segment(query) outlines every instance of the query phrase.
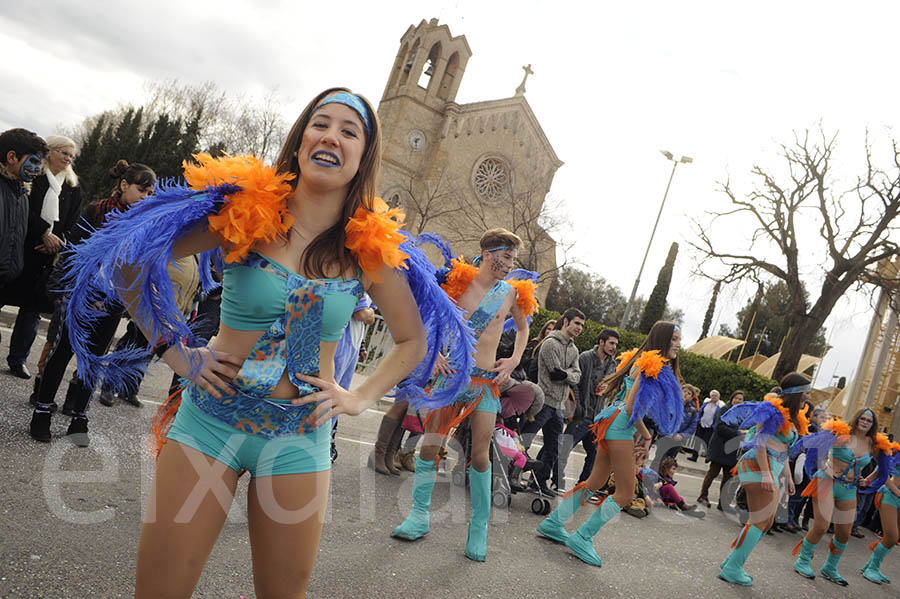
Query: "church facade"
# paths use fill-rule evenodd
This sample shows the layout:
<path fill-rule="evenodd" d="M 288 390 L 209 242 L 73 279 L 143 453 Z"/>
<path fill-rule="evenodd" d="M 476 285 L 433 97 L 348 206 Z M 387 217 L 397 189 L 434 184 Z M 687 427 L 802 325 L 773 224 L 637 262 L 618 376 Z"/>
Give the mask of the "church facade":
<path fill-rule="evenodd" d="M 448 27 L 433 19 L 408 28 L 403 36 L 378 108 L 384 137 L 383 162 L 377 191 L 389 204 L 402 206 L 407 215 L 407 229 L 414 234 L 426 231 L 439 234 L 453 244 L 454 251 L 469 257 L 479 254 L 478 239 L 487 228 L 504 227 L 521 236 L 526 245 L 520 253 L 521 266 L 542 274 L 544 297 L 556 267 L 556 243 L 544 227 L 555 216 L 545 202 L 556 170 L 562 165 L 525 98 L 525 78 L 513 97 L 461 104 L 454 101 L 472 53 L 464 35 L 453 37 Z"/>

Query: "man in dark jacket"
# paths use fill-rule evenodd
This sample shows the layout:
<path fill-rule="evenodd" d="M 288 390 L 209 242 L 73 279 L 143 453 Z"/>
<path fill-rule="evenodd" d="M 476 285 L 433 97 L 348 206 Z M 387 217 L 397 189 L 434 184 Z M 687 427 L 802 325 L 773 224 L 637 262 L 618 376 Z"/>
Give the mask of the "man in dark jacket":
<path fill-rule="evenodd" d="M 558 458 L 565 417 L 565 405 L 570 385 L 577 385 L 582 375 L 578 363 L 578 350 L 573 341 L 583 330 L 585 316 L 579 309 L 569 308 L 561 317 L 563 324 L 562 329 L 551 332 L 541 345 L 538 354 L 538 384 L 544 392 L 545 400 L 543 408 L 536 416 L 534 421 L 526 424 L 520 432 L 526 450 L 537 433 L 541 429 L 543 436 L 543 446 L 537 458 L 544 465 L 540 472 L 535 472 L 541 492 L 548 492 L 546 481 L 552 476 L 556 488 L 565 488 L 564 473 L 558 468 Z"/>
<path fill-rule="evenodd" d="M 0 133 L 0 287 L 4 287 L 20 275 L 24 266 L 24 252 L 28 222 L 29 207 L 25 184 L 29 183 L 40 174 L 42 160 L 48 149 L 46 142 L 34 133 L 17 127 Z"/>
<path fill-rule="evenodd" d="M 614 373 L 617 363 L 615 358 L 619 341 L 619 333 L 612 329 L 604 329 L 599 335 L 597 344 L 591 349 L 581 353 L 578 360 L 581 373 L 581 377 L 576 388 L 576 406 L 572 421 L 567 426 L 563 435 L 563 445 L 560 451 L 559 459 L 560 469 L 564 473 L 569 455 L 574 447 L 581 441 L 586 454 L 584 463 L 578 482 L 585 481 L 590 474 L 596 454 L 596 442 L 593 434 L 589 434 L 589 428 L 598 413 L 604 408 L 602 396 L 598 392 L 599 385 L 607 376 Z"/>
<path fill-rule="evenodd" d="M 711 485 L 720 472 L 722 473 L 722 481 L 720 485 L 720 496 L 717 509 L 722 510 L 722 497 L 726 484 L 732 476 L 732 470 L 737 463 L 737 454 L 742 436 L 747 431 L 741 431 L 735 426 L 731 426 L 722 421 L 722 417 L 735 405 L 743 403 L 745 396 L 742 391 L 734 392 L 728 405 L 723 409 L 719 411 L 714 420 L 713 433 L 707 448 L 707 458 L 710 463 L 710 467 L 703 481 L 698 503 L 710 507 L 708 499 L 708 492 Z"/>
<path fill-rule="evenodd" d="M 41 162 L 48 149 L 44 140 L 26 129 L 12 129 L 0 133 L 0 285 L 4 285 L 17 277 L 23 269 L 25 240 L 28 224 L 28 199 L 25 186 L 40 174 Z"/>

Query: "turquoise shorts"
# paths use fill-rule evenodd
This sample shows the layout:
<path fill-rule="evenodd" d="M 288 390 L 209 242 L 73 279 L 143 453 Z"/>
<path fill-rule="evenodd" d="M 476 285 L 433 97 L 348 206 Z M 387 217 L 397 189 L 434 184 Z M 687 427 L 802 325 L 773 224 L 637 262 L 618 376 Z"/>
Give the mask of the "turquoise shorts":
<path fill-rule="evenodd" d="M 888 505 L 900 510 L 900 500 L 886 485 L 882 485 L 879 489 L 876 495 L 876 503 L 879 505 Z"/>
<path fill-rule="evenodd" d="M 497 386 L 493 380 L 498 374 L 476 367 L 470 372 L 471 382 L 470 386 L 457 394 L 452 403 L 457 404 L 477 404 L 473 411 L 491 413 L 496 414 L 500 412 L 500 400 Z M 448 382 L 447 378 L 440 374 L 433 379 L 432 389 L 439 389 Z"/>
<path fill-rule="evenodd" d="M 269 439 L 240 431 L 205 413 L 192 402 L 186 389 L 182 394 L 181 403 L 167 438 L 188 446 L 224 464 L 240 474 L 245 470 L 253 477 L 326 471 L 331 468 L 330 447 L 332 425 L 330 421 L 304 435 L 286 436 Z M 288 403 L 288 400 L 272 400 L 278 403 Z"/>
<path fill-rule="evenodd" d="M 857 501 L 857 484 L 848 485 L 834 479 L 831 490 L 835 501 Z M 816 471 L 813 478 L 823 481 L 829 480 L 829 475 L 820 469 Z"/>
<path fill-rule="evenodd" d="M 476 412 L 485 412 L 495 414 L 499 413 L 501 408 L 499 398 L 498 396 L 494 394 L 490 386 L 484 385 L 481 390 L 481 396 L 475 409 Z"/>
<path fill-rule="evenodd" d="M 602 410 L 596 417 L 594 423 L 611 419 L 602 436 L 602 440 L 632 440 L 638 431 L 634 425 L 629 424 L 629 416 L 625 408 L 624 402 L 617 401 Z"/>
<path fill-rule="evenodd" d="M 757 449 L 754 448 L 743 454 L 736 467 L 739 480 L 742 483 L 761 483 L 763 477 L 756 456 Z M 780 490 L 780 476 L 784 468 L 785 463 L 769 453 L 767 456 L 773 480 L 777 489 Z"/>

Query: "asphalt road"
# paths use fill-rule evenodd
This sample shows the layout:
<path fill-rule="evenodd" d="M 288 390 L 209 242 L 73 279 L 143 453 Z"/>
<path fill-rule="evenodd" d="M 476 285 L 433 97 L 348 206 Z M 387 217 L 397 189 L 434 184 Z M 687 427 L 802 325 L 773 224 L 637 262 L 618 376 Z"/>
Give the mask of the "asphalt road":
<path fill-rule="evenodd" d="M 662 508 L 641 521 L 623 514 L 601 530 L 594 543 L 604 562 L 602 569 L 588 566 L 554 543 L 536 537 L 535 528 L 541 518 L 530 513 L 531 495 L 514 495 L 510 509 L 494 509 L 489 531 L 487 562 L 474 564 L 463 555 L 469 506 L 465 494 L 445 476 L 439 478 L 434 495 L 431 533 L 416 543 L 399 542 L 388 535 L 408 512 L 412 475 L 381 476 L 364 467 L 386 402 L 359 417 L 342 419 L 338 436 L 339 457 L 333 471 L 330 507 L 308 596 L 312 597 L 576 597 L 600 596 L 616 598 L 759 597 L 900 597 L 900 550 L 889 555 L 883 571 L 898 582 L 878 587 L 862 578 L 858 571 L 869 555 L 866 545 L 875 537 L 867 530 L 865 539 L 852 539 L 840 567 L 851 586 L 843 589 L 821 579 L 806 581 L 792 572 L 790 551 L 799 537 L 785 533 L 765 537 L 745 566 L 756 582 L 751 589 L 732 586 L 716 579 L 717 567 L 739 530 L 738 523 L 713 509 L 702 521 Z M 48 445 L 33 442 L 27 433 L 30 411 L 26 403 L 32 383 L 11 377 L 0 361 L 0 462 L 4 479 L 0 487 L 0 596 L 6 598 L 131 597 L 142 508 L 152 474 L 152 463 L 145 456 L 143 445 L 155 404 L 163 399 L 170 375 L 164 365 L 154 364 L 141 390 L 142 409 L 120 403 L 110 408 L 94 403 L 91 408 L 91 448 L 76 448 L 63 437 L 68 418 L 54 417 L 54 442 Z M 254 597 L 245 510 L 246 477 L 242 479 L 233 509 L 193 596 L 223 598 Z M 678 490 L 691 502 L 696 496 L 700 482 L 699 472 L 680 472 Z M 0 355 L 6 356 L 12 319 L 9 307 L 0 312 Z M 580 453 L 570 460 L 568 476 L 577 476 L 583 459 Z M 813 563 L 819 568 L 826 553 L 821 549 Z M 585 508 L 576 517 L 576 525 L 589 515 Z M 42 336 L 34 346 L 37 354 L 43 341 Z M 34 355 L 28 365 L 36 371 Z"/>

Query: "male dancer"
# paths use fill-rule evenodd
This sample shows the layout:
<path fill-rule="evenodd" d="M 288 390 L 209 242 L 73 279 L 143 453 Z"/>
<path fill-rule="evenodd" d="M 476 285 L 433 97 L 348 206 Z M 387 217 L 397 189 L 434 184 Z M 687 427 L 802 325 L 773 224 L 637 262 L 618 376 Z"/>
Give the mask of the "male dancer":
<path fill-rule="evenodd" d="M 408 517 L 392 533 L 393 537 L 415 541 L 430 530 L 429 506 L 437 472 L 436 460 L 443 436 L 469 416 L 472 442 L 469 476 L 472 510 L 465 553 L 473 561 L 485 561 L 487 549 L 486 542 L 488 521 L 490 516 L 492 471 L 489 450 L 497 415 L 500 408 L 498 386 L 505 382 L 519 362 L 528 339 L 527 317 L 536 309 L 533 282 L 523 280 L 507 282 L 503 280 L 511 271 L 522 241 L 518 236 L 504 229 L 488 230 L 480 240 L 481 255 L 472 267 L 459 260 L 452 260 L 452 266 L 442 287 L 466 313 L 466 317 L 477 339 L 475 364 L 469 389 L 459 395 L 453 405 L 430 414 L 425 423 L 425 434 L 416 463 L 413 485 L 413 507 Z M 511 311 L 517 331 L 513 353 L 509 358 L 497 359 L 496 354 L 506 317 Z M 439 387 L 450 372 L 446 360 L 439 358 L 434 386 Z"/>

